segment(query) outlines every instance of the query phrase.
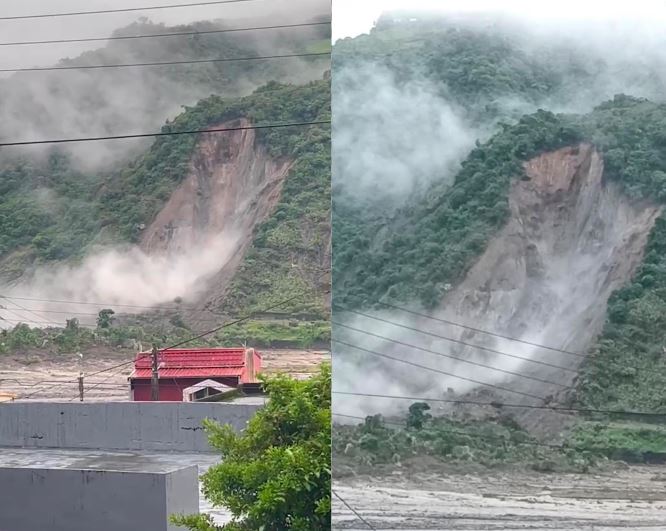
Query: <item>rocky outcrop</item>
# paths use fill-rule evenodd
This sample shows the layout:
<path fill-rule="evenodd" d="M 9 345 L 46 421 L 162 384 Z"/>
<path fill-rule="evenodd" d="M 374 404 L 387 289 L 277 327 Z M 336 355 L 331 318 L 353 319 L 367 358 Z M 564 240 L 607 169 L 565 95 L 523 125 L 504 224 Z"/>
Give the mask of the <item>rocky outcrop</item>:
<path fill-rule="evenodd" d="M 435 316 L 470 326 L 583 355 L 600 331 L 605 319 L 607 301 L 611 293 L 629 280 L 640 263 L 648 235 L 660 210 L 648 202 L 633 201 L 623 194 L 616 183 L 603 181 L 603 158 L 591 145 L 581 144 L 541 155 L 525 163 L 526 178 L 514 180 L 509 195 L 510 220 L 495 237 L 461 283 L 448 292 Z M 538 381 L 442 359 L 439 365 L 453 372 L 538 397 L 562 396 L 572 384 L 583 357 L 541 348 L 423 319 L 417 326 L 452 338 L 511 354 L 516 357 L 505 356 L 444 341 L 432 342 L 440 351 L 533 377 Z M 481 393 L 512 402 L 541 402 L 526 396 L 484 388 L 452 378 L 443 377 L 430 380 L 442 391 L 452 387 L 458 393 Z M 538 360 L 562 369 L 523 360 L 518 358 Z M 538 419 L 543 428 L 544 416 L 539 411 Z M 522 420 L 529 425 L 530 417 L 525 413 Z"/>
<path fill-rule="evenodd" d="M 284 180 L 291 166 L 291 161 L 277 160 L 269 155 L 264 147 L 255 141 L 256 131 L 251 129 L 219 133 L 202 134 L 191 161 L 189 172 L 187 176 L 143 235 L 141 246 L 148 253 L 178 254 L 199 248 L 226 234 L 237 240 L 239 248 L 250 237 L 255 227 L 271 213 L 279 197 Z M 243 119 L 216 125 L 216 129 L 248 126 L 249 122 Z"/>
<path fill-rule="evenodd" d="M 256 141 L 256 131 L 251 129 L 220 133 L 202 134 L 190 163 L 189 173 L 144 234 L 141 241 L 142 250 L 151 255 L 182 256 L 192 252 L 210 263 L 210 267 L 203 267 L 204 277 L 215 278 L 207 284 L 204 278 L 201 284 L 208 299 L 215 293 L 221 293 L 232 278 L 252 240 L 255 229 L 272 213 L 280 196 L 283 184 L 293 161 L 271 157 L 263 146 Z M 215 125 L 214 128 L 230 128 L 248 126 L 249 121 L 242 119 Z"/>

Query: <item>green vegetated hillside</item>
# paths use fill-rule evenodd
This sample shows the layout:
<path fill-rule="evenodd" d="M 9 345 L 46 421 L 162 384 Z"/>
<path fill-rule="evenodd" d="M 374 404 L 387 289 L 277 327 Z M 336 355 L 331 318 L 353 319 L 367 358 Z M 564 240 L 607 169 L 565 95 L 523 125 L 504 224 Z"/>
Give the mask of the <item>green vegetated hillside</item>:
<path fill-rule="evenodd" d="M 574 93 L 578 102 L 589 100 L 593 107 L 612 97 L 600 98 L 600 79 L 605 79 L 609 68 L 605 61 L 584 49 L 544 42 L 528 45 L 509 32 L 494 32 L 436 19 L 414 22 L 398 22 L 386 15 L 368 35 L 337 41 L 333 51 L 333 67 L 336 71 L 358 68 L 361 72 L 366 64 L 380 65 L 393 73 L 400 84 L 410 80 L 425 81 L 436 88 L 443 101 L 451 102 L 463 109 L 470 122 L 481 130 L 500 131 L 541 107 L 556 108 L 571 103 Z M 385 294 L 395 270 L 381 275 L 364 275 L 380 284 L 376 288 L 359 286 L 356 278 L 374 264 L 366 263 L 368 249 L 376 250 L 376 235 L 388 232 L 379 230 L 387 224 L 386 206 L 373 198 L 359 197 L 337 186 L 334 175 L 334 195 L 344 199 L 333 204 L 335 292 L 337 301 L 355 304 L 345 297 Z M 665 89 L 660 79 L 643 69 L 627 64 L 624 69 L 642 93 L 660 95 Z M 407 219 L 412 205 L 434 204 L 447 192 L 449 185 L 435 178 L 432 188 L 415 191 L 414 196 L 404 207 Z M 537 139 L 528 139 L 530 124 L 523 124 L 523 147 L 535 153 L 555 143 Z M 504 150 L 500 142 L 512 140 L 505 137 L 492 140 L 484 149 Z M 480 155 L 479 151 L 470 155 L 464 172 L 474 173 L 474 158 Z M 476 185 L 466 184 L 469 194 L 486 183 L 480 173 Z M 560 145 L 566 145 L 568 132 L 552 130 L 543 134 L 562 135 Z M 423 243 L 435 251 L 438 243 L 425 236 Z M 408 256 L 390 258 L 424 260 L 423 256 L 411 252 Z M 347 86 L 334 86 L 334 91 L 350 90 Z M 483 197 L 493 197 L 493 191 L 485 191 Z M 454 255 L 465 254 L 465 250 L 454 250 Z M 400 213 L 392 220 L 399 226 Z M 511 162 L 512 156 L 508 155 L 504 162 Z M 514 164 L 525 159 L 515 157 Z M 459 187 L 461 196 L 468 193 Z"/>
<path fill-rule="evenodd" d="M 325 320 L 328 312 L 324 299 L 328 268 L 328 243 L 330 235 L 330 127 L 326 124 L 262 130 L 258 134 L 259 141 L 265 144 L 272 155 L 294 158 L 295 163 L 288 176 L 275 211 L 258 229 L 251 248 L 226 293 L 222 306 L 211 310 L 233 315 L 255 312 L 293 297 L 299 298 L 275 310 L 289 317 L 305 314 L 311 319 Z M 136 166 L 129 168 L 107 185 L 101 197 L 100 211 L 109 225 L 117 227 L 121 237 L 130 241 L 138 237 L 138 227 L 149 223 L 184 176 L 196 138 L 172 136 L 159 139 L 150 151 Z M 323 80 L 297 87 L 270 83 L 248 98 L 230 101 L 214 96 L 201 102 L 181 115 L 163 129 L 172 131 L 197 129 L 241 117 L 250 118 L 253 123 L 308 122 L 330 120 L 330 86 L 328 81 Z M 124 192 L 129 189 L 140 191 L 142 200 L 138 202 Z M 293 256 L 299 257 L 300 268 L 292 268 Z"/>
<path fill-rule="evenodd" d="M 425 72 L 427 79 L 440 82 L 442 94 L 471 110 L 474 119 L 494 123 L 494 134 L 471 150 L 450 185 L 435 178 L 425 190 L 417 190 L 401 209 L 388 217 L 371 198 L 355 201 L 334 187 L 334 303 L 346 308 L 373 307 L 380 301 L 399 303 L 420 302 L 424 308 L 432 308 L 441 300 L 446 284 L 457 284 L 507 219 L 509 182 L 523 176 L 522 163 L 541 153 L 585 141 L 593 143 L 603 155 L 605 163 L 604 178 L 617 181 L 628 196 L 666 202 L 666 104 L 621 94 L 608 101 L 599 101 L 592 111 L 580 114 L 556 114 L 541 109 L 516 118 L 491 103 L 511 94 L 526 101 L 538 102 L 557 97 L 561 89 L 591 81 L 596 74 L 584 60 L 551 61 L 549 57 L 529 56 L 502 37 L 452 29 L 406 29 L 404 24 L 388 24 L 372 34 L 337 44 L 333 55 L 338 64 L 364 60 L 386 62 L 397 70 Z M 666 219 L 661 215 L 650 235 L 643 262 L 630 284 L 615 292 L 609 301 L 606 324 L 581 371 L 573 405 L 586 407 L 666 413 Z M 367 459 L 378 460 L 378 454 L 370 448 L 375 445 L 385 453 L 397 436 L 409 438 L 408 453 L 418 446 L 427 454 L 451 457 L 464 450 L 484 460 L 494 460 L 497 451 L 513 453 L 515 430 L 499 435 L 504 442 L 498 450 L 490 450 L 472 436 L 439 438 L 445 426 L 431 424 L 426 433 L 415 434 L 413 425 L 404 435 L 366 422 L 365 427 L 341 428 L 340 434 Z M 657 426 L 600 417 L 578 425 L 568 443 L 578 455 L 586 448 L 610 457 L 640 460 L 654 454 L 666 455 L 666 433 Z M 471 422 L 466 429 L 484 430 Z M 663 423 L 665 416 L 652 420 Z"/>
<path fill-rule="evenodd" d="M 598 79 L 611 79 L 608 61 L 589 49 L 577 47 L 558 39 L 530 39 L 511 28 L 496 24 L 470 24 L 432 17 L 409 22 L 387 15 L 381 18 L 369 34 L 340 40 L 335 43 L 332 59 L 335 70 L 368 64 L 384 66 L 396 74 L 396 78 L 404 82 L 414 79 L 432 82 L 443 97 L 450 98 L 465 109 L 474 120 L 486 123 L 495 119 L 519 118 L 527 105 L 538 107 L 546 104 L 551 108 L 571 103 L 573 94 L 576 101 L 583 102 L 598 93 Z M 663 82 L 649 70 L 628 59 L 619 63 L 643 96 L 663 94 Z M 655 68 L 661 65 L 655 57 Z M 615 77 L 621 71 L 614 70 Z"/>
<path fill-rule="evenodd" d="M 75 157 L 56 145 L 45 153 L 8 151 L 0 154 L 0 275 L 5 281 L 15 279 L 34 266 L 58 263 L 77 263 L 99 246 L 137 243 L 143 226 L 148 226 L 188 173 L 190 159 L 199 139 L 196 134 L 159 137 L 138 156 L 93 170 L 82 169 Z M 325 342 L 328 338 L 327 309 L 324 299 L 328 278 L 330 223 L 330 127 L 325 125 L 257 130 L 257 141 L 265 145 L 271 155 L 295 160 L 275 211 L 257 231 L 249 251 L 225 295 L 222 306 L 208 309 L 225 316 L 243 315 L 298 295 L 298 299 L 274 311 L 282 313 L 279 319 L 254 321 L 226 329 L 216 340 L 230 342 L 249 341 L 259 345 L 283 344 L 302 345 Z M 194 130 L 244 117 L 257 124 L 330 120 L 330 81 L 321 77 L 327 65 L 321 58 L 307 58 L 294 62 L 267 61 L 206 65 L 202 68 L 167 69 L 158 74 L 184 86 L 211 86 L 210 94 L 228 94 L 252 84 L 256 80 L 270 80 L 245 97 L 212 95 L 184 108 L 178 116 L 161 127 L 162 132 Z M 166 57 L 249 56 L 260 54 L 254 38 L 232 38 L 233 33 L 205 36 L 171 39 L 160 48 L 151 39 L 132 45 L 125 41 L 113 41 L 107 48 L 85 54 L 74 62 L 105 63 L 120 55 L 129 63 L 128 56 L 136 60 L 162 60 Z M 146 321 L 116 332 L 125 339 L 157 336 L 175 338 L 192 334 L 177 315 L 165 331 L 163 324 L 151 332 Z M 329 28 L 322 26 L 308 32 L 279 40 L 281 50 L 291 51 L 325 42 Z M 120 30 L 117 34 L 139 34 L 213 29 L 221 26 L 204 24 L 171 28 L 143 23 Z M 64 332 L 35 331 L 27 336 L 22 329 L 15 341 L 26 346 L 41 344 L 45 334 L 52 339 Z M 299 78 L 304 70 L 319 71 L 320 80 L 301 84 L 279 81 Z M 81 335 L 80 344 L 91 343 L 82 328 L 74 326 Z M 53 91 L 66 79 L 51 77 Z M 298 256 L 299 268 L 291 268 L 292 256 Z M 111 133 L 126 132 L 120 122 Z M 16 342 L 5 337 L 5 350 Z M 62 351 L 72 342 L 63 339 Z"/>

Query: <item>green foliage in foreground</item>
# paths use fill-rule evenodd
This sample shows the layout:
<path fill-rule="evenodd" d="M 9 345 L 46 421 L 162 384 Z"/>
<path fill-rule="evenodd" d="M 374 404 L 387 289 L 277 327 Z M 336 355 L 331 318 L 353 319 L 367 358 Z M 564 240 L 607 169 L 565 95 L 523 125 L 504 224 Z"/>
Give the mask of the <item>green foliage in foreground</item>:
<path fill-rule="evenodd" d="M 427 456 L 449 463 L 473 463 L 488 467 L 498 467 L 508 465 L 526 466 L 539 471 L 586 471 L 596 460 L 593 453 L 573 448 L 552 448 L 547 445 L 541 445 L 508 416 L 486 421 L 461 421 L 444 418 L 424 418 L 422 405 L 411 410 L 404 424 L 387 422 L 381 415 L 367 417 L 364 423 L 355 426 L 343 425 L 334 425 L 333 442 L 334 462 L 347 463 L 371 467 L 384 464 L 399 464 L 412 458 Z"/>
<path fill-rule="evenodd" d="M 252 346 L 259 347 L 270 347 L 275 348 L 286 347 L 309 348 L 316 345 L 324 345 L 330 342 L 331 329 L 329 321 L 272 321 L 254 320 L 245 322 L 222 329 L 215 336 L 215 340 L 220 344 L 241 344 L 245 342 Z"/>
<path fill-rule="evenodd" d="M 666 462 L 666 426 L 631 423 L 583 422 L 574 429 L 568 441 L 571 446 L 589 449 L 590 452 L 613 459 L 636 463 L 651 462 Z"/>
<path fill-rule="evenodd" d="M 616 423 L 583 421 L 575 427 L 564 445 L 558 446 L 539 442 L 522 429 L 509 417 L 501 417 L 484 421 L 463 421 L 431 417 L 423 414 L 428 404 L 417 403 L 412 405 L 404 423 L 388 422 L 380 415 L 367 417 L 364 423 L 354 426 L 335 424 L 333 438 L 333 455 L 343 465 L 361 465 L 367 467 L 388 464 L 399 464 L 412 458 L 428 456 L 446 463 L 472 463 L 491 468 L 506 466 L 526 466 L 540 472 L 571 471 L 585 472 L 609 459 L 635 463 L 663 463 L 666 459 L 666 427 L 635 423 Z"/>
<path fill-rule="evenodd" d="M 280 376 L 264 380 L 269 397 L 268 404 L 251 419 L 245 431 L 238 435 L 230 426 L 221 426 L 212 421 L 205 422 L 211 445 L 222 454 L 223 461 L 208 470 L 203 476 L 204 494 L 213 505 L 227 507 L 233 515 L 233 522 L 217 528 L 206 515 L 172 517 L 175 524 L 185 526 L 194 531 L 288 531 L 322 531 L 330 529 L 331 493 L 331 374 L 329 365 L 323 365 L 318 375 L 309 380 L 299 381 Z"/>

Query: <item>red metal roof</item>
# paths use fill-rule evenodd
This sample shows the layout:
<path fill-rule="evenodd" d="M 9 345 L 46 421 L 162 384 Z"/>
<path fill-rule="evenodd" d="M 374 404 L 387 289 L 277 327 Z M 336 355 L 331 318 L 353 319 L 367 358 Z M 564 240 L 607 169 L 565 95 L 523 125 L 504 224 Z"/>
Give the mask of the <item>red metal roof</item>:
<path fill-rule="evenodd" d="M 195 378 L 236 377 L 244 381 L 248 378 L 245 362 L 246 350 L 242 348 L 201 348 L 197 349 L 177 349 L 160 351 L 158 355 L 158 370 L 160 379 L 165 378 Z M 151 379 L 152 367 L 152 357 L 150 352 L 143 352 L 138 354 L 135 360 L 135 368 L 130 379 Z M 255 368 L 259 370 L 261 363 L 261 356 L 255 351 Z"/>
<path fill-rule="evenodd" d="M 235 377 L 240 377 L 244 371 L 244 367 L 218 367 L 214 368 L 209 367 L 205 368 L 159 368 L 159 375 L 160 379 L 173 378 L 188 378 Z M 152 369 L 141 368 L 134 371 L 130 378 L 139 379 L 150 379 L 152 375 Z"/>

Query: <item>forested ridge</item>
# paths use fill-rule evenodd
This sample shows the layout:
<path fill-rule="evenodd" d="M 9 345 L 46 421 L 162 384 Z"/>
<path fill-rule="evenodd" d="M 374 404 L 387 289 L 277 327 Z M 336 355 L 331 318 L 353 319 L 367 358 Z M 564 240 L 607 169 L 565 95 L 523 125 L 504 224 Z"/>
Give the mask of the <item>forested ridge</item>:
<path fill-rule="evenodd" d="M 129 150 L 120 151 L 112 164 L 81 164 L 81 155 L 94 159 L 94 142 L 70 152 L 67 145 L 48 147 L 41 151 L 13 149 L 0 151 L 0 275 L 5 282 L 19 279 L 35 268 L 61 264 L 75 265 L 101 248 L 120 248 L 140 242 L 141 235 L 190 172 L 190 161 L 201 135 L 189 134 L 151 138 Z M 283 344 L 302 345 L 325 341 L 328 336 L 324 295 L 330 233 L 330 134 L 328 124 L 257 130 L 257 143 L 265 147 L 272 157 L 294 160 L 275 210 L 257 229 L 246 257 L 226 290 L 222 305 L 208 309 L 221 315 L 238 315 L 256 311 L 302 293 L 290 306 L 280 307 L 281 320 L 251 322 L 224 330 L 223 342 L 254 340 L 258 345 Z M 149 88 L 165 82 L 165 92 L 175 86 L 186 92 L 190 86 L 195 94 L 211 94 L 192 104 L 183 105 L 174 118 L 143 131 L 130 131 L 122 116 L 102 115 L 97 125 L 112 134 L 159 131 L 164 133 L 201 130 L 243 118 L 256 125 L 330 120 L 330 81 L 322 75 L 327 67 L 325 56 L 274 61 L 251 61 L 165 67 L 133 74 L 145 77 Z M 192 57 L 249 57 L 265 54 L 256 37 L 242 32 L 160 39 L 119 40 L 75 58 L 61 61 L 61 65 L 145 61 L 177 60 Z M 272 33 L 268 41 L 276 43 L 272 53 L 326 52 L 328 27 L 324 24 L 300 31 Z M 94 113 L 97 96 L 94 87 L 107 81 L 107 71 L 95 71 L 83 79 L 53 75 L 44 77 L 50 94 L 59 94 L 68 83 L 87 96 L 76 99 L 77 111 Z M 182 337 L 191 332 L 179 317 L 166 329 L 145 323 L 118 331 L 112 342 L 144 337 Z M 142 21 L 117 31 L 115 35 L 211 31 L 228 27 L 217 22 L 171 27 Z M 42 344 L 44 337 L 53 338 L 53 332 L 17 330 L 15 338 L 5 338 L 3 350 L 13 351 Z M 69 337 L 58 349 L 64 351 L 96 342 L 84 329 L 74 325 L 61 333 Z M 52 131 L 51 137 L 72 136 L 71 131 Z M 318 81 L 302 82 L 297 80 L 313 76 L 318 71 Z M 291 268 L 292 256 L 298 256 L 300 269 Z M 19 83 L 20 79 L 11 78 L 3 83 Z M 35 117 L 42 102 L 35 101 Z M 53 316 L 64 324 L 66 316 Z"/>
<path fill-rule="evenodd" d="M 382 308 L 381 301 L 405 306 L 415 304 L 427 311 L 439 306 L 447 289 L 461 281 L 508 219 L 508 194 L 511 181 L 524 178 L 523 163 L 540 154 L 584 142 L 592 143 L 604 159 L 604 181 L 615 181 L 629 198 L 663 204 L 666 198 L 666 153 L 664 139 L 666 106 L 659 97 L 662 81 L 646 72 L 636 74 L 637 91 L 607 95 L 594 101 L 592 87 L 608 70 L 601 59 L 591 60 L 587 51 L 555 45 L 527 48 L 508 35 L 435 22 L 408 22 L 385 19 L 368 35 L 338 42 L 334 50 L 334 68 L 354 68 L 367 63 L 380 64 L 397 73 L 398 84 L 409 79 L 422 79 L 435 86 L 443 101 L 453 102 L 465 111 L 469 123 L 485 125 L 477 130 L 489 133 L 469 151 L 452 180 L 434 175 L 427 186 L 414 189 L 398 210 L 387 209 L 382 197 L 357 197 L 334 178 L 333 224 L 334 232 L 333 297 L 337 308 Z M 602 333 L 591 348 L 569 402 L 576 406 L 666 413 L 666 359 L 664 355 L 666 303 L 666 222 L 662 213 L 651 232 L 643 260 L 630 283 L 611 295 Z M 666 451 L 663 434 L 648 426 L 626 422 L 621 424 L 582 423 L 571 436 L 570 442 L 601 449 L 622 448 L 615 456 L 641 460 L 644 451 Z M 573 94 L 582 99 L 590 96 L 588 111 L 563 113 L 544 110 L 561 108 Z M 366 438 L 381 431 L 367 423 L 365 428 L 346 436 Z M 447 447 L 447 456 L 455 445 L 471 445 L 470 438 Z M 408 133 L 418 139 L 418 130 Z"/>

